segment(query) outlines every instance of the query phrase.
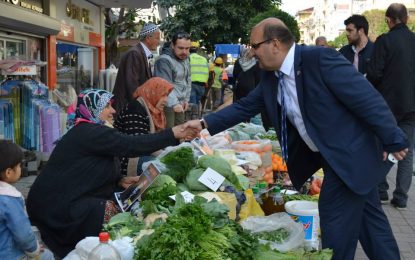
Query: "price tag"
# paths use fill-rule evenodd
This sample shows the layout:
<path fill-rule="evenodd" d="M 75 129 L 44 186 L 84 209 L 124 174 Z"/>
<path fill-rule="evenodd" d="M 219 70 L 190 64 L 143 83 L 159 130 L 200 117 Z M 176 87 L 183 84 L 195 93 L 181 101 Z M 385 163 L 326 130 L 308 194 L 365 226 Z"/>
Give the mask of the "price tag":
<path fill-rule="evenodd" d="M 201 177 L 197 180 L 212 190 L 216 192 L 217 190 L 221 185 L 225 179 L 222 175 L 210 168 L 206 168 L 208 169 L 201 175 Z"/>
<path fill-rule="evenodd" d="M 183 196 L 185 203 L 191 203 L 193 200 L 195 195 L 194 195 L 191 193 L 187 191 L 183 191 L 185 192 L 181 192 L 182 197 Z M 172 198 L 170 199 L 176 200 L 176 195 L 172 195 L 168 197 Z"/>

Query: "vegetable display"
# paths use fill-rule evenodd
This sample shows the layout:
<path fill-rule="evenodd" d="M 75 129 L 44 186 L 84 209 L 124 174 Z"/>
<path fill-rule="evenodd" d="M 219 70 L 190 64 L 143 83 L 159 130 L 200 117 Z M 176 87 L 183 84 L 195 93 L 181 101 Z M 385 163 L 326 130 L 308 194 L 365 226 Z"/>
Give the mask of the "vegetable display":
<path fill-rule="evenodd" d="M 170 152 L 159 160 L 166 165 L 167 169 L 164 173 L 168 175 L 173 178 L 177 182 L 182 183 L 184 179 L 187 174 L 196 164 L 193 153 L 193 150 L 189 147 L 182 147 Z"/>

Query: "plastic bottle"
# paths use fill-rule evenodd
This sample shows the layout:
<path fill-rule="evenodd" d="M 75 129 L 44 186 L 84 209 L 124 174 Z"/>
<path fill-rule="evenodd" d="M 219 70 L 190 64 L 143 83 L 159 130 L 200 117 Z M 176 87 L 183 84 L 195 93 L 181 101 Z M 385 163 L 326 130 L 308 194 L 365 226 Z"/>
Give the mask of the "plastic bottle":
<path fill-rule="evenodd" d="M 284 200 L 279 186 L 275 186 L 272 191 L 272 195 L 271 196 L 273 200 L 274 204 L 274 205 L 279 206 L 284 204 Z"/>
<path fill-rule="evenodd" d="M 269 191 L 268 197 L 264 200 L 263 199 L 263 203 L 262 207 L 266 216 L 275 213 L 279 212 L 283 212 L 285 211 L 284 206 L 284 200 L 282 195 L 280 191 L 280 187 L 279 186 L 275 186 L 272 190 Z"/>
<path fill-rule="evenodd" d="M 109 234 L 106 232 L 103 232 L 99 233 L 99 239 L 100 243 L 90 252 L 88 256 L 88 260 L 119 260 L 121 259 L 119 254 L 117 250 L 112 246 L 108 243 L 109 239 Z"/>
<path fill-rule="evenodd" d="M 267 183 L 265 182 L 260 182 L 258 185 L 259 189 L 259 193 L 261 197 L 263 200 L 268 196 L 267 193 Z"/>
<path fill-rule="evenodd" d="M 263 202 L 262 201 L 260 192 L 259 194 L 259 190 L 258 186 L 254 186 L 253 188 L 252 186 L 252 190 L 255 198 L 257 202 L 258 202 L 261 206 Z"/>

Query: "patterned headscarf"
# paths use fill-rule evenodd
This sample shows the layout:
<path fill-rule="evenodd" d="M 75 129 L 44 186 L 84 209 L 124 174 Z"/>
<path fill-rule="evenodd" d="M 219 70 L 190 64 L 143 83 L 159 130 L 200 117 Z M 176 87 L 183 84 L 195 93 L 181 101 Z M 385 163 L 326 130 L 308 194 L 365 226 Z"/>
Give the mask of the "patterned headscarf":
<path fill-rule="evenodd" d="M 133 95 L 135 98 L 142 97 L 146 103 L 149 110 L 157 132 L 158 131 L 166 127 L 166 120 L 165 115 L 163 110 L 159 110 L 156 106 L 161 97 L 169 94 L 173 89 L 173 85 L 167 81 L 159 77 L 152 77 L 143 84 L 137 88 Z"/>
<path fill-rule="evenodd" d="M 81 122 L 86 122 L 100 124 L 106 123 L 99 118 L 99 117 L 102 112 L 109 102 L 112 102 L 113 95 L 109 92 L 104 90 L 94 89 L 88 89 L 81 92 L 78 96 L 77 106 L 75 118 L 75 126 Z"/>

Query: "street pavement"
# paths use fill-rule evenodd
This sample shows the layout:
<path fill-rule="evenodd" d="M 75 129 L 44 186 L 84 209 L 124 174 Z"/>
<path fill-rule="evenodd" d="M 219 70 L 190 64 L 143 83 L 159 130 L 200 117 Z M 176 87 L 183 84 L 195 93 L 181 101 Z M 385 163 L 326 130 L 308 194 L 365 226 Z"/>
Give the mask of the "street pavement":
<path fill-rule="evenodd" d="M 406 210 L 398 210 L 389 203 L 382 206 L 387 216 L 392 227 L 393 232 L 398 243 L 402 260 L 411 260 L 415 259 L 415 177 L 413 176 L 411 188 L 409 193 L 409 197 Z M 26 198 L 30 188 L 36 178 L 35 174 L 30 176 L 21 178 L 15 185 L 15 186 L 23 195 Z M 387 176 L 390 187 L 389 196 L 391 199 L 391 194 L 395 186 L 396 166 L 395 165 Z M 355 256 L 355 260 L 366 260 L 368 259 L 359 244 Z"/>

